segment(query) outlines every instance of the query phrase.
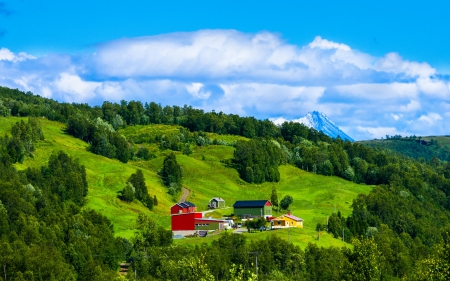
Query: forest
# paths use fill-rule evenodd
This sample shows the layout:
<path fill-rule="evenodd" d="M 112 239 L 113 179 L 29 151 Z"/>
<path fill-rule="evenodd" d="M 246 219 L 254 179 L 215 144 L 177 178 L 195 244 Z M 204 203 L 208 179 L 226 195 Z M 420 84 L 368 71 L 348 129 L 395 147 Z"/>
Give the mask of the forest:
<path fill-rule="evenodd" d="M 399 153 L 403 155 L 407 155 L 420 161 L 429 161 L 434 158 L 448 162 L 450 159 L 450 146 L 447 140 L 447 136 L 435 137 L 437 136 L 425 137 L 415 136 L 403 137 L 399 135 L 391 136 L 387 135 L 385 139 L 364 141 L 363 143 L 371 147 L 383 149 L 388 149 Z"/>
<path fill-rule="evenodd" d="M 334 139 L 298 123 L 286 122 L 279 127 L 269 121 L 218 112 L 207 112 L 187 106 L 162 106 L 153 102 L 143 104 L 138 101 L 105 102 L 100 106 L 63 103 L 0 86 L 0 119 L 12 116 L 28 117 L 27 121 L 16 122 L 8 133 L 0 137 L 0 263 L 0 280 L 119 280 L 123 279 L 156 280 L 450 280 L 450 162 L 437 156 L 419 159 L 384 148 Z M 349 244 L 345 248 L 319 247 L 311 243 L 304 250 L 274 235 L 260 242 L 250 241 L 239 235 L 226 234 L 209 244 L 190 246 L 174 244 L 171 232 L 157 225 L 152 217 L 140 215 L 136 221 L 137 231 L 132 239 L 116 237 L 111 222 L 101 214 L 83 207 L 89 189 L 84 166 L 63 152 L 55 152 L 44 165 L 19 171 L 13 166 L 28 157 L 33 157 L 34 145 L 46 138 L 41 129 L 40 118 L 58 121 L 66 125 L 65 133 L 89 143 L 89 152 L 125 162 L 154 157 L 137 144 L 143 141 L 157 143 L 161 150 L 179 152 L 189 156 L 192 148 L 214 144 L 234 147 L 234 157 L 223 162 L 235 169 L 243 180 L 250 183 L 275 182 L 280 180 L 279 166 L 289 164 L 311 173 L 338 177 L 361 184 L 376 185 L 368 195 L 361 194 L 351 202 L 352 214 L 345 217 L 338 211 L 329 214 L 328 225 L 318 227 Z M 132 125 L 164 124 L 181 126 L 180 130 L 172 135 L 138 135 L 129 140 L 120 134 L 119 130 Z M 160 174 L 169 192 L 176 193 L 183 174 L 176 168 L 173 155 L 167 158 L 167 169 L 162 169 Z M 129 180 L 139 198 L 151 209 L 157 201 L 142 184 L 142 175 L 137 171 Z M 243 136 L 250 140 L 230 143 L 209 139 L 205 132 Z M 131 262 L 133 270 L 125 277 L 118 275 L 118 263 L 124 261 Z M 131 186 L 123 195 L 130 194 Z"/>

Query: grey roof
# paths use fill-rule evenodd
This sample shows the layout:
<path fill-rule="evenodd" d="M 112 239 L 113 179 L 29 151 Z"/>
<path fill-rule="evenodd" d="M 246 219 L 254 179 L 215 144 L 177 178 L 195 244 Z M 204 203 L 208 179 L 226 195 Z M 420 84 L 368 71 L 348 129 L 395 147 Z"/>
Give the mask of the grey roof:
<path fill-rule="evenodd" d="M 238 208 L 255 207 L 264 207 L 265 205 L 270 200 L 244 200 L 242 201 L 236 201 L 233 206 L 233 207 Z"/>
<path fill-rule="evenodd" d="M 209 201 L 215 200 L 219 202 L 219 201 L 223 201 L 224 203 L 224 199 L 220 197 L 215 197 L 213 198 Z"/>

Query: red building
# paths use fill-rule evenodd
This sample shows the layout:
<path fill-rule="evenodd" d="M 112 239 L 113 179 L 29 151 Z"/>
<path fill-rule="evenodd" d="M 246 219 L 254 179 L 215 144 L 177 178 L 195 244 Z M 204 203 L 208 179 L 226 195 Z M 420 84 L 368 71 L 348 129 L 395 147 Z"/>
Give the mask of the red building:
<path fill-rule="evenodd" d="M 174 204 L 171 208 L 171 213 L 172 215 L 177 214 L 193 213 L 196 212 L 196 207 L 195 205 L 191 203 L 186 201 L 186 202 Z"/>
<path fill-rule="evenodd" d="M 201 219 L 202 217 L 202 213 L 190 212 L 192 213 L 187 213 L 173 214 L 171 217 L 172 231 L 189 230 L 196 230 L 195 226 L 196 222 L 196 219 Z"/>

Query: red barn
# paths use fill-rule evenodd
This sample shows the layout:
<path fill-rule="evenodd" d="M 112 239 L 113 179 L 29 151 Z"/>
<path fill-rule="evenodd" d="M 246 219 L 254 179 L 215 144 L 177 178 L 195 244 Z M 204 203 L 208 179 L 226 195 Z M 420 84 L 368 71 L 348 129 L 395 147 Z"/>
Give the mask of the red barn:
<path fill-rule="evenodd" d="M 202 217 L 202 213 L 190 212 L 192 213 L 187 213 L 173 214 L 171 217 L 172 231 L 189 230 L 196 230 L 195 225 L 196 219 L 201 219 Z"/>
<path fill-rule="evenodd" d="M 172 215 L 177 214 L 189 213 L 193 213 L 196 212 L 196 207 L 195 205 L 191 203 L 186 201 L 186 202 L 174 204 L 171 208 L 171 213 Z"/>

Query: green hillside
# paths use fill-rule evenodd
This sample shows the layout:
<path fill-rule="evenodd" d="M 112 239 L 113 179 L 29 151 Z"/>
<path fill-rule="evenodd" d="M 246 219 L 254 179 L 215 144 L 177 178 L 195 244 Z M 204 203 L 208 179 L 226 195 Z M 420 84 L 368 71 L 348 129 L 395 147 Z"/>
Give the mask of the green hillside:
<path fill-rule="evenodd" d="M 370 186 L 356 184 L 337 177 L 327 177 L 306 172 L 290 165 L 280 166 L 281 181 L 277 183 L 249 184 L 240 179 L 236 170 L 225 166 L 220 160 L 233 158 L 234 147 L 219 145 L 195 147 L 193 153 L 189 156 L 178 154 L 177 159 L 183 170 L 184 177 L 183 186 L 190 190 L 189 200 L 198 206 L 199 211 L 205 210 L 210 199 L 217 196 L 223 197 L 226 201 L 227 206 L 232 206 L 235 200 L 244 199 L 269 199 L 273 185 L 277 188 L 279 198 L 289 194 L 295 199 L 291 207 L 292 213 L 304 219 L 305 228 L 293 230 L 289 233 L 283 230 L 276 231 L 276 234 L 304 247 L 309 242 L 316 242 L 315 224 L 326 223 L 327 217 L 334 211 L 339 211 L 346 216 L 351 213 L 350 205 L 358 193 L 367 193 L 371 190 Z M 28 158 L 21 164 L 16 164 L 17 169 L 44 165 L 53 151 L 62 150 L 71 156 L 79 159 L 81 164 L 86 166 L 89 185 L 86 208 L 90 208 L 100 212 L 109 218 L 114 224 L 116 235 L 129 238 L 133 235 L 135 223 L 138 213 L 146 213 L 157 219 L 158 223 L 169 229 L 170 225 L 169 209 L 175 200 L 169 195 L 157 176 L 157 171 L 161 168 L 164 157 L 171 151 L 160 151 L 156 144 L 143 143 L 155 152 L 157 157 L 148 161 L 131 161 L 125 164 L 118 161 L 90 153 L 87 149 L 87 143 L 63 133 L 64 125 L 60 123 L 41 119 L 45 140 L 38 143 L 33 158 Z M 138 168 L 143 169 L 150 196 L 157 195 L 158 205 L 152 213 L 140 203 L 126 203 L 117 198 L 117 192 L 123 188 L 127 179 Z M 146 126 L 129 126 L 122 133 L 129 138 L 133 135 L 151 132 L 155 135 L 176 132 L 179 127 L 164 125 L 150 125 Z M 0 118 L 0 133 L 3 134 L 9 131 L 12 124 L 21 119 L 16 117 Z M 342 245 L 340 241 L 325 233 L 320 241 L 321 245 Z M 210 134 L 211 139 L 222 139 L 228 142 L 245 138 L 231 135 L 221 136 Z M 205 240 L 183 239 L 177 243 L 198 243 L 214 240 L 214 236 Z M 262 234 L 246 234 L 252 239 L 262 239 L 271 233 L 267 232 Z M 224 214 L 232 214 L 232 208 L 220 210 Z"/>
<path fill-rule="evenodd" d="M 386 139 L 361 141 L 360 143 L 374 148 L 383 149 L 388 149 L 407 156 L 417 159 L 423 158 L 424 160 L 428 161 L 435 157 L 443 161 L 450 161 L 450 136 L 407 137 L 396 136 Z"/>

